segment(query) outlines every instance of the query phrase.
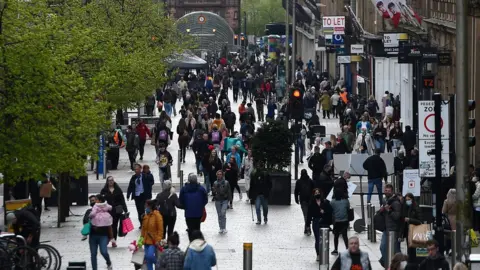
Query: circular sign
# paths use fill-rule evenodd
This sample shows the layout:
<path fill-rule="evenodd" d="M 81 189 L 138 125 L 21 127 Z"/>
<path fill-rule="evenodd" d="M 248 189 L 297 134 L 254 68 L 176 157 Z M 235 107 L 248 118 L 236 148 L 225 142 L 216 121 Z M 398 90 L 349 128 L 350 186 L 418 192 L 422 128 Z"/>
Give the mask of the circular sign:
<path fill-rule="evenodd" d="M 206 22 L 206 18 L 202 15 L 201 14 L 198 18 L 198 23 L 203 24 Z"/>
<path fill-rule="evenodd" d="M 409 181 L 408 184 L 409 189 L 410 188 L 414 188 L 415 186 L 415 181 Z"/>
<path fill-rule="evenodd" d="M 427 131 L 431 133 L 435 133 L 434 120 L 434 118 L 435 114 L 433 113 L 428 115 L 427 115 L 424 120 L 424 126 Z M 443 119 L 440 119 L 440 129 L 444 128 L 443 127 Z"/>

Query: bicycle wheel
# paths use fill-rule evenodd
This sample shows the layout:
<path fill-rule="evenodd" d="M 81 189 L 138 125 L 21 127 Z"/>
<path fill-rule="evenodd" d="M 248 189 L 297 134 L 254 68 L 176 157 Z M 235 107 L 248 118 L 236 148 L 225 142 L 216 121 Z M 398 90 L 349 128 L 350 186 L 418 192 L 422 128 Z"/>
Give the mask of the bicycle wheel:
<path fill-rule="evenodd" d="M 10 269 L 12 268 L 12 264 L 10 258 L 10 257 L 6 248 L 2 247 L 0 247 L 0 269 Z"/>
<path fill-rule="evenodd" d="M 40 244 L 39 247 L 40 249 L 40 247 L 44 249 L 49 251 L 51 255 L 51 264 L 49 269 L 54 270 L 60 270 L 61 268 L 62 262 L 62 258 L 58 250 L 54 247 L 50 245 L 46 244 Z"/>
<path fill-rule="evenodd" d="M 46 247 L 43 245 L 39 245 L 36 250 L 38 254 L 40 259 L 41 269 L 49 270 L 50 269 L 54 270 L 56 268 L 51 268 L 53 261 L 57 260 L 55 256 L 49 248 L 48 246 Z"/>
<path fill-rule="evenodd" d="M 32 270 L 41 270 L 41 263 L 40 258 L 36 250 L 30 247 L 26 246 L 18 246 L 9 253 L 12 263 L 13 269 Z"/>

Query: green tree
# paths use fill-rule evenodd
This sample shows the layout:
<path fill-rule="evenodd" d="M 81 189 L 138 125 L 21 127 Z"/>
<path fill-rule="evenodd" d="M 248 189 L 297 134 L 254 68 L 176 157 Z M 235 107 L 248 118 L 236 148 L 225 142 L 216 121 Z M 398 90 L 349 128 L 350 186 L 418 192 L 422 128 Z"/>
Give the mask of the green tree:
<path fill-rule="evenodd" d="M 77 62 L 88 74 L 88 78 L 92 88 L 102 89 L 102 95 L 109 104 L 111 109 L 134 107 L 140 102 L 144 101 L 146 96 L 150 95 L 159 87 L 165 83 L 167 79 L 168 64 L 166 59 L 176 53 L 180 53 L 191 46 L 190 39 L 177 31 L 173 21 L 164 15 L 164 5 L 148 0 L 126 0 L 122 1 L 102 0 L 95 0 L 88 3 L 83 19 L 85 26 L 90 28 L 96 38 L 94 55 L 90 54 Z"/>
<path fill-rule="evenodd" d="M 247 18 L 247 34 L 252 34 L 258 36 L 265 36 L 265 25 L 270 23 L 285 22 L 286 11 L 282 6 L 282 0 L 243 0 L 241 4 L 242 11 L 246 12 Z M 244 23 L 242 20 L 242 24 Z"/>
<path fill-rule="evenodd" d="M 29 1 L 7 1 L 1 6 L 0 19 L 0 127 L 0 170 L 5 176 L 4 181 L 13 182 L 23 179 L 39 178 L 41 174 L 50 171 L 54 173 L 67 172 L 78 175 L 84 171 L 85 157 L 96 153 L 98 143 L 97 132 L 105 127 L 106 123 L 105 113 L 106 109 L 104 102 L 95 100 L 99 90 L 88 86 L 79 70 L 69 62 L 83 53 L 82 49 L 95 41 L 89 31 L 76 21 L 82 10 L 77 1 L 70 1 L 62 10 L 68 9 L 69 16 L 60 15 L 58 6 L 52 7 L 42 0 Z"/>

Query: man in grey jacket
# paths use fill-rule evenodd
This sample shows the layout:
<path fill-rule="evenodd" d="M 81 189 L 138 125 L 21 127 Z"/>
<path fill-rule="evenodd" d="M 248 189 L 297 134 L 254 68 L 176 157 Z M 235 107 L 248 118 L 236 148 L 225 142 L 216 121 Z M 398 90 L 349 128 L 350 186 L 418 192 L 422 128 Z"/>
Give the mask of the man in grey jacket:
<path fill-rule="evenodd" d="M 214 183 L 212 188 L 215 192 L 214 194 L 216 210 L 217 210 L 218 220 L 220 230 L 219 233 L 222 234 L 227 233 L 226 226 L 226 212 L 228 207 L 228 203 L 232 200 L 232 191 L 229 183 L 224 177 L 222 169 L 216 172 L 217 179 Z"/>
<path fill-rule="evenodd" d="M 380 259 L 380 264 L 384 265 L 388 265 L 390 263 L 384 261 L 386 258 L 388 233 L 394 233 L 397 235 L 400 230 L 402 223 L 402 215 L 401 211 L 402 207 L 399 198 L 393 194 L 393 187 L 391 184 L 387 184 L 384 191 L 386 199 L 385 198 L 385 203 L 380 209 L 380 211 L 383 215 L 385 219 L 385 230 L 382 234 L 380 249 L 382 257 Z M 400 242 L 396 241 L 394 254 L 400 252 Z M 397 236 L 393 239 L 398 239 Z"/>

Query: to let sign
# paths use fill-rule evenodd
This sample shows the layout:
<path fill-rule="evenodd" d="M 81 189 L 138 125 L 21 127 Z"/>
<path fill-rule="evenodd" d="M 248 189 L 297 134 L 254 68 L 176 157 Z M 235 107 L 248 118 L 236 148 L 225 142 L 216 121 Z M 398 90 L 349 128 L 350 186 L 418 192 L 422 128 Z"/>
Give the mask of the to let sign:
<path fill-rule="evenodd" d="M 331 32 L 333 29 L 333 34 L 343 35 L 344 34 L 345 24 L 345 16 L 326 16 L 324 17 L 323 18 L 323 27 L 325 31 Z"/>

